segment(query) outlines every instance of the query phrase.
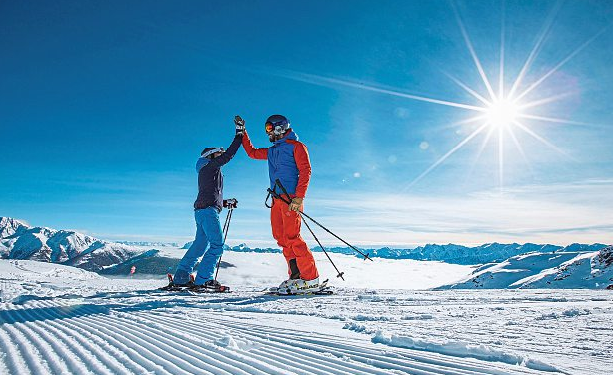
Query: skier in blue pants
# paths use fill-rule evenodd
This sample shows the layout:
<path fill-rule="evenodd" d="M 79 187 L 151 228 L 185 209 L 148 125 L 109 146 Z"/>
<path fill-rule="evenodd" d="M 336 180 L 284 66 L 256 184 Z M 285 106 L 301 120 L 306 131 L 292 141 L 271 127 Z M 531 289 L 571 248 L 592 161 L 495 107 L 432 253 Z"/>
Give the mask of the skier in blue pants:
<path fill-rule="evenodd" d="M 189 286 L 195 288 L 220 288 L 221 286 L 214 278 L 215 269 L 223 251 L 223 243 L 222 230 L 219 217 L 222 207 L 235 207 L 236 200 L 223 200 L 223 175 L 220 168 L 229 162 L 240 147 L 244 130 L 244 122 L 235 120 L 236 128 L 236 135 L 232 143 L 225 152 L 223 148 L 205 148 L 196 164 L 199 192 L 194 204 L 196 227 L 196 235 L 194 241 L 181 260 L 173 278 L 173 284 L 179 286 Z M 195 280 L 191 283 L 190 276 L 200 256 L 202 256 Z"/>

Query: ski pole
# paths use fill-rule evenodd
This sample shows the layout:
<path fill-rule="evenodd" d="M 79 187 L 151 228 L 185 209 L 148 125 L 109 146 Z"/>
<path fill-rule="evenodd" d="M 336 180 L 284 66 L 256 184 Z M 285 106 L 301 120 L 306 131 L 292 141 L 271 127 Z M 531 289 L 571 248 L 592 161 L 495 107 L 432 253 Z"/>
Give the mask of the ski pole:
<path fill-rule="evenodd" d="M 303 220 L 306 226 L 326 256 L 337 272 L 337 276 L 335 277 L 339 277 L 344 281 L 345 281 L 343 276 L 344 274 L 345 273 L 340 271 L 332 260 L 328 253 L 320 242 L 316 235 L 315 234 L 310 227 L 307 221 Z"/>
<path fill-rule="evenodd" d="M 302 210 L 297 211 L 309 219 L 314 223 L 339 240 L 364 257 L 364 260 L 368 259 L 369 260 L 374 261 L 369 257 L 369 253 L 364 253 L 331 231 L 327 228 L 305 213 Z M 276 183 L 281 189 L 287 193 L 285 189 L 278 178 L 277 178 Z M 277 193 L 269 189 L 268 189 L 271 195 L 278 197 L 283 200 Z M 285 202 L 289 204 L 291 202 Z"/>
<path fill-rule="evenodd" d="M 226 216 L 226 217 L 222 231 L 223 234 L 224 232 L 224 235 L 227 230 L 227 228 L 230 216 L 230 210 L 227 215 Z M 225 243 L 225 238 L 224 241 Z"/>
<path fill-rule="evenodd" d="M 332 260 L 328 253 L 324 247 L 321 243 L 318 238 L 310 227 L 307 221 L 303 217 L 303 221 L 306 226 L 311 234 L 318 244 L 326 256 L 337 272 L 337 277 L 340 277 L 344 282 L 344 276 L 343 278 L 344 272 L 340 271 Z M 291 197 L 285 189 L 279 182 L 279 186 L 283 191 L 289 201 L 287 201 L 277 194 L 277 196 L 289 205 L 291 202 Z M 305 215 L 299 211 L 300 216 Z"/>
<path fill-rule="evenodd" d="M 334 233 L 311 217 L 305 213 L 301 211 L 299 211 L 300 213 L 309 219 L 314 223 L 339 240 L 364 257 L 364 260 L 368 260 L 373 261 L 373 260 L 374 259 L 370 258 L 369 253 L 364 253 Z"/>
<path fill-rule="evenodd" d="M 230 208 L 226 217 L 223 230 L 224 236 L 223 242 L 222 245 L 222 255 L 223 253 L 223 248 L 224 248 L 228 233 L 231 219 L 232 218 L 233 208 Z M 218 274 L 220 266 L 222 256 L 220 256 L 216 268 L 216 270 L 214 279 L 216 282 Z"/>

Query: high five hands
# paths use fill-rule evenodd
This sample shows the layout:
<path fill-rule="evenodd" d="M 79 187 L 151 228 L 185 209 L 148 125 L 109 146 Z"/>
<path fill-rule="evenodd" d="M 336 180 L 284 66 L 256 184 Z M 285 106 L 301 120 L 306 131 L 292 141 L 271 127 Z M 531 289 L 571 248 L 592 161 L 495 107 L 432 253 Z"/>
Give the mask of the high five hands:
<path fill-rule="evenodd" d="M 238 115 L 236 115 L 234 119 L 235 127 L 236 131 L 236 135 L 243 135 L 243 134 L 245 130 L 245 121 Z"/>

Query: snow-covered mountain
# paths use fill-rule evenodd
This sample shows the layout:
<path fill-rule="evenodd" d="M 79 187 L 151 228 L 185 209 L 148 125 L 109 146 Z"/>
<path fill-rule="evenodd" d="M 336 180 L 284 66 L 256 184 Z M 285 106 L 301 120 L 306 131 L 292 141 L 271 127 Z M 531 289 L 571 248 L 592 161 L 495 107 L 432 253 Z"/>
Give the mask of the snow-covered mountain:
<path fill-rule="evenodd" d="M 142 250 L 131 246 L 101 240 L 74 231 L 58 230 L 42 227 L 31 227 L 18 220 L 6 217 L 0 217 L 0 257 L 6 259 L 24 259 L 57 263 L 74 266 L 92 271 L 99 271 L 106 267 L 127 261 L 143 252 Z"/>
<path fill-rule="evenodd" d="M 595 251 L 607 246 L 602 244 L 573 244 L 566 247 L 548 244 L 536 244 L 530 243 L 522 244 L 514 243 L 510 244 L 493 243 L 489 243 L 478 246 L 470 247 L 461 245 L 451 244 L 443 245 L 433 244 L 429 244 L 411 249 L 397 249 L 386 247 L 378 249 L 364 249 L 371 257 L 375 257 L 393 259 L 407 259 L 420 260 L 443 261 L 449 263 L 468 265 L 498 262 L 505 260 L 511 257 L 527 253 L 536 252 L 543 253 L 547 252 L 570 251 Z M 350 248 L 330 248 L 331 252 L 336 252 L 349 254 L 354 253 Z M 321 249 L 315 248 L 315 252 Z"/>
<path fill-rule="evenodd" d="M 429 244 L 411 249 L 401 249 L 385 247 L 377 249 L 362 249 L 363 252 L 367 253 L 373 258 L 422 260 L 429 261 L 442 261 L 448 263 L 467 265 L 501 262 L 511 257 L 527 253 L 536 252 L 540 253 L 573 251 L 578 252 L 592 252 L 605 248 L 605 244 L 573 244 L 565 247 L 556 245 L 527 243 L 522 245 L 515 243 L 509 244 L 490 243 L 474 247 L 452 244 L 443 245 Z M 226 246 L 226 249 L 239 252 L 277 253 L 282 251 L 277 248 L 251 248 L 245 244 L 232 247 Z M 325 250 L 334 253 L 361 256 L 349 247 L 330 247 Z M 316 252 L 321 252 L 322 248 L 318 246 L 311 249 Z M 183 249 L 188 249 L 192 242 L 184 244 Z"/>
<path fill-rule="evenodd" d="M 224 250 L 228 250 L 238 252 L 246 252 L 267 253 L 280 253 L 283 251 L 278 248 L 252 248 L 244 243 L 234 246 L 224 245 Z M 193 242 L 194 241 L 186 242 L 181 249 L 189 249 Z M 318 248 L 315 248 L 314 251 L 322 251 Z M 347 250 L 351 250 L 348 247 Z"/>
<path fill-rule="evenodd" d="M 179 247 L 179 244 L 174 242 L 160 242 L 140 241 L 115 241 L 118 243 L 130 246 L 135 246 L 152 248 L 157 247 Z"/>
<path fill-rule="evenodd" d="M 469 277 L 459 282 L 441 288 L 446 289 L 463 289 L 484 288 L 489 289 L 512 288 L 574 288 L 613 289 L 613 246 L 609 246 L 598 251 L 591 252 L 575 251 L 560 251 L 548 253 L 533 253 L 512 257 L 500 263 L 488 264 L 478 268 Z"/>
<path fill-rule="evenodd" d="M 18 220 L 6 217 L 0 217 L 0 239 L 16 234 L 21 233 L 30 227 Z"/>
<path fill-rule="evenodd" d="M 550 252 L 562 249 L 562 246 L 550 245 L 543 245 L 528 243 L 522 245 L 515 243 L 509 244 L 490 243 L 474 247 L 469 247 L 451 244 L 447 245 L 441 245 L 429 244 L 423 247 L 419 247 L 409 254 L 408 258 L 422 260 L 438 260 L 447 262 L 461 264 L 478 264 L 501 261 L 513 256 L 531 252 Z M 590 245 L 578 245 L 583 247 L 587 247 Z M 604 246 L 599 244 L 599 248 Z"/>

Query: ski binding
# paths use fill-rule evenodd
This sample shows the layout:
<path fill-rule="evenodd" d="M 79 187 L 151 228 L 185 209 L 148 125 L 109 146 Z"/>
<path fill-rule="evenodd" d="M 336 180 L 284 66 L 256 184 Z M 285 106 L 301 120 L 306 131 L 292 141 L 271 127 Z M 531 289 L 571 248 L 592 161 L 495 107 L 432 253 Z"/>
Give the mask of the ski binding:
<path fill-rule="evenodd" d="M 276 288 L 273 287 L 266 292 L 267 295 L 284 296 L 298 296 L 321 295 L 330 295 L 334 293 L 331 287 L 327 285 L 328 279 L 325 279 L 321 284 L 319 289 L 313 291 L 293 293 L 287 292 L 281 292 Z"/>
<path fill-rule="evenodd" d="M 168 285 L 157 289 L 159 290 L 166 291 L 186 292 L 195 293 L 227 293 L 231 292 L 230 287 L 222 285 L 218 288 L 214 287 L 203 286 L 198 286 L 194 284 L 194 279 L 193 275 L 190 275 L 190 281 L 185 284 L 175 284 L 173 278 L 172 274 L 168 273 L 167 276 L 169 281 Z"/>

